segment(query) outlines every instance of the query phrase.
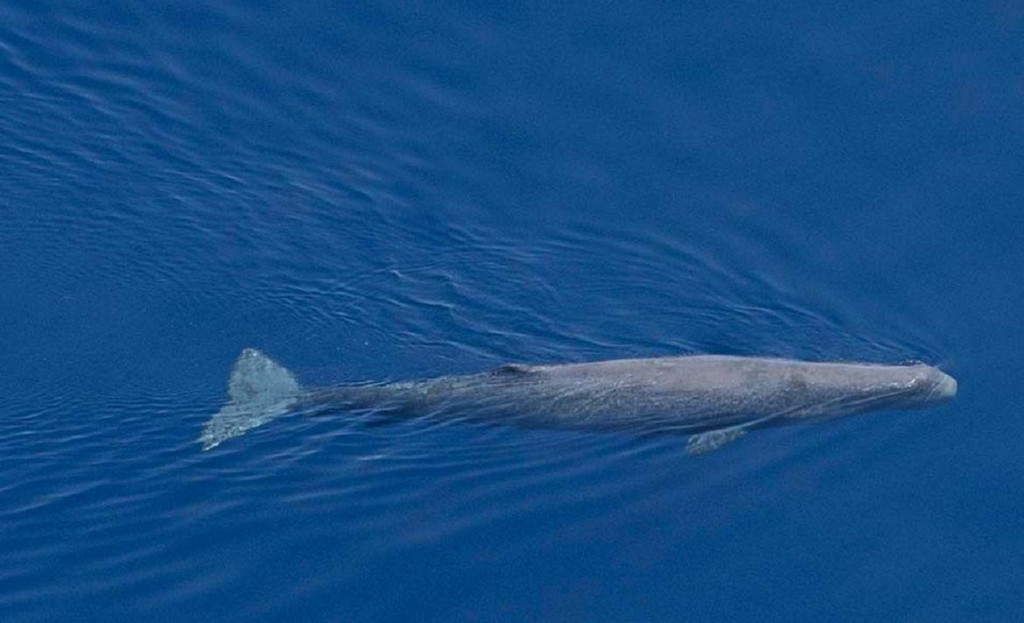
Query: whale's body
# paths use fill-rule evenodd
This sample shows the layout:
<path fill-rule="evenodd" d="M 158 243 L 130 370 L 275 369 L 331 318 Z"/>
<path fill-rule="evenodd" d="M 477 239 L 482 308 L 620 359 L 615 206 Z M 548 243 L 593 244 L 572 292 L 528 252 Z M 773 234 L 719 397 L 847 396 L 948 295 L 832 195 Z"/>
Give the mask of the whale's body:
<path fill-rule="evenodd" d="M 947 401 L 957 393 L 957 381 L 938 369 L 924 364 L 894 365 L 808 362 L 782 359 L 708 355 L 616 360 L 562 365 L 506 365 L 481 374 L 442 377 L 423 381 L 302 389 L 291 373 L 255 349 L 245 349 L 234 366 L 229 383 L 230 402 L 208 422 L 199 441 L 205 450 L 287 413 L 317 414 L 367 409 L 394 416 L 451 416 L 523 426 L 566 429 L 680 433 L 691 435 L 688 448 L 695 453 L 714 449 L 757 426 L 799 420 L 828 418 L 870 411 L 924 408 Z"/>

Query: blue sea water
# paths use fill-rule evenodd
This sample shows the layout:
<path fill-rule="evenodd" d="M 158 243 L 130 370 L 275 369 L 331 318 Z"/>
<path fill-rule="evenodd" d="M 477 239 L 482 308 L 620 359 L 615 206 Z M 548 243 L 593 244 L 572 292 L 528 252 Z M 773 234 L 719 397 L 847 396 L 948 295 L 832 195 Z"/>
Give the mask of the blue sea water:
<path fill-rule="evenodd" d="M 1016 2 L 669 3 L 265 2 L 64 2 L 4 0 L 0 13 L 0 621 L 16 623 L 51 621 L 1011 621 L 1024 615 L 1023 307 L 1024 223 L 1024 10 Z M 381 427 L 345 418 L 281 419 L 206 453 L 196 443 L 203 423 L 224 403 L 228 370 L 242 347 L 262 348 L 310 385 L 476 372 L 507 362 L 568 362 L 695 353 L 722 353 L 886 362 L 920 359 L 951 371 L 960 381 L 960 397 L 934 412 L 877 414 L 818 425 L 761 430 L 708 455 L 687 456 L 684 439 L 503 428 L 419 420 Z"/>

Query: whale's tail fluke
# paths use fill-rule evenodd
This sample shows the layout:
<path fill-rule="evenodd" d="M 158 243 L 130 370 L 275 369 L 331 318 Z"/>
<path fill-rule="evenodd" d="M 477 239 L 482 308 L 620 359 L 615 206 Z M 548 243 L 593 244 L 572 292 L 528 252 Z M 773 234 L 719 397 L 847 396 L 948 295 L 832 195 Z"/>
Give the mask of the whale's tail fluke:
<path fill-rule="evenodd" d="M 300 386 L 292 373 L 256 349 L 249 348 L 242 351 L 231 372 L 229 382 L 229 402 L 207 422 L 199 440 L 203 450 L 212 449 L 227 439 L 242 435 L 248 430 L 262 425 L 288 412 L 298 397 Z"/>

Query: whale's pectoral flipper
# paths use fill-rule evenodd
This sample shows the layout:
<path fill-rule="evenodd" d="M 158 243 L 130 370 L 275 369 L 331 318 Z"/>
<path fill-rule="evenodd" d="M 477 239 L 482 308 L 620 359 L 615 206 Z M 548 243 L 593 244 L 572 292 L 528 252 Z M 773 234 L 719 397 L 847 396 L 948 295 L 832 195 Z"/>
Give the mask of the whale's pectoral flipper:
<path fill-rule="evenodd" d="M 776 414 L 738 425 L 708 431 L 690 436 L 687 442 L 686 451 L 693 456 L 714 451 L 746 434 L 748 430 L 776 418 Z"/>
<path fill-rule="evenodd" d="M 747 432 L 745 428 L 737 428 L 718 429 L 690 436 L 687 443 L 686 451 L 692 455 L 697 455 L 707 453 L 713 451 L 742 436 Z"/>
<path fill-rule="evenodd" d="M 231 372 L 228 390 L 230 401 L 208 421 L 199 440 L 203 450 L 209 450 L 226 440 L 243 434 L 248 430 L 262 425 L 286 413 L 294 403 L 300 391 L 299 384 L 292 373 L 256 349 L 249 348 L 242 351 Z"/>

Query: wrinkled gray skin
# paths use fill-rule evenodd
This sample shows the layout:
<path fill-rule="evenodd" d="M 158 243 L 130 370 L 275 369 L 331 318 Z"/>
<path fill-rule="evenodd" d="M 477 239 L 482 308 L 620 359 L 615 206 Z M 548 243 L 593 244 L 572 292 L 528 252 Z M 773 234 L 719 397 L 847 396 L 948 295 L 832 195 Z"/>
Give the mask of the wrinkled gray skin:
<path fill-rule="evenodd" d="M 754 426 L 790 421 L 828 418 L 876 410 L 916 409 L 936 405 L 956 396 L 957 384 L 953 378 L 928 364 L 888 365 L 849 363 L 818 363 L 779 359 L 705 355 L 643 359 L 628 359 L 564 365 L 506 365 L 486 373 L 389 384 L 347 386 L 302 390 L 289 372 L 255 349 L 244 350 L 233 370 L 229 390 L 232 399 L 207 425 L 200 440 L 205 450 L 285 413 L 315 414 L 366 409 L 397 416 L 440 415 L 534 427 L 587 430 L 618 430 L 693 434 L 694 452 L 714 449 Z M 709 431 L 718 437 L 698 434 Z"/>

